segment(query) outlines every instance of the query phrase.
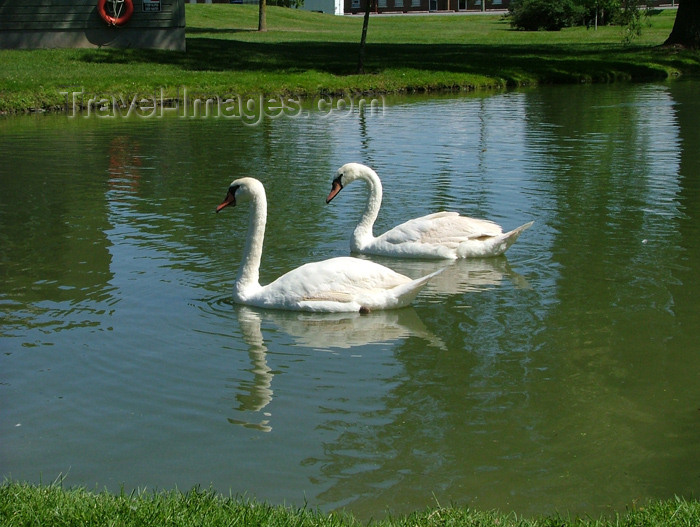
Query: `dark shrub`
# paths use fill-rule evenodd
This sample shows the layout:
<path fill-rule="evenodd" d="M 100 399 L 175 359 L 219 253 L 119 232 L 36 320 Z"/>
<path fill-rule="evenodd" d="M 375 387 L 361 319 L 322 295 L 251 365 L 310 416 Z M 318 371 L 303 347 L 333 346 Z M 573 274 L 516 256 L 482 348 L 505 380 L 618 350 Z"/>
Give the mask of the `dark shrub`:
<path fill-rule="evenodd" d="M 533 31 L 538 30 L 558 31 L 564 27 L 568 27 L 582 22 L 584 14 L 584 7 L 572 0 L 513 0 L 509 6 L 509 13 L 511 26 L 520 29 Z"/>

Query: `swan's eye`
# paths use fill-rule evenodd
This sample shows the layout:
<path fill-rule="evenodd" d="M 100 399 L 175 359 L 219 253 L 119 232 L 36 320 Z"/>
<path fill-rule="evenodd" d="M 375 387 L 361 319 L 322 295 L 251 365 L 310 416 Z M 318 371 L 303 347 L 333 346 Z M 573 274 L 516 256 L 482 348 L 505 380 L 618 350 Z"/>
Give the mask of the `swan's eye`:
<path fill-rule="evenodd" d="M 333 183 L 337 183 L 340 187 L 341 189 L 345 187 L 344 186 L 342 182 L 343 174 L 342 174 L 335 178 L 335 179 Z"/>

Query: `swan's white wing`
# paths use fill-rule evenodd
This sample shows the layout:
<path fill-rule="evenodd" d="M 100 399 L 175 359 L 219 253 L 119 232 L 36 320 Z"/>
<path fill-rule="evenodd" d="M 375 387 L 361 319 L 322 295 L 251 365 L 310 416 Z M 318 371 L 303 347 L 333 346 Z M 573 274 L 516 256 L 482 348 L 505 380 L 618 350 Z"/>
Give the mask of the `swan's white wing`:
<path fill-rule="evenodd" d="M 359 248 L 360 252 L 389 255 L 399 257 L 443 258 L 452 259 L 459 257 L 459 247 L 467 242 L 479 243 L 500 235 L 502 231 L 501 227 L 493 222 L 461 216 L 455 212 L 440 212 L 410 220 L 371 240 Z"/>
<path fill-rule="evenodd" d="M 376 239 L 389 244 L 413 243 L 436 244 L 453 247 L 467 240 L 496 236 L 502 233 L 501 227 L 490 221 L 461 216 L 455 212 L 440 212 L 413 219 L 401 224 L 381 235 Z"/>
<path fill-rule="evenodd" d="M 262 307 L 272 307 L 292 309 L 305 309 L 321 311 L 353 311 L 361 308 L 376 309 L 399 307 L 406 304 L 415 297 L 428 279 L 413 280 L 388 268 L 370 261 L 349 257 L 340 257 L 318 262 L 305 264 L 283 275 L 258 291 L 247 301 Z"/>
<path fill-rule="evenodd" d="M 271 283 L 270 287 L 274 286 L 298 292 L 301 296 L 306 297 L 346 295 L 371 290 L 391 289 L 397 286 L 411 281 L 411 279 L 388 268 L 368 260 L 348 257 L 339 257 L 317 262 L 307 263 L 287 273 Z"/>

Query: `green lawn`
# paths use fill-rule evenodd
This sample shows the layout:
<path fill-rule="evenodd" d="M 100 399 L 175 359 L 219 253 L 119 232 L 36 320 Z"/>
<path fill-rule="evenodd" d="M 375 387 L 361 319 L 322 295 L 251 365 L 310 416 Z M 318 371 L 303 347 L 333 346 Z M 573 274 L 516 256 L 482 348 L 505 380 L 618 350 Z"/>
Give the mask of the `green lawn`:
<path fill-rule="evenodd" d="M 62 489 L 60 485 L 37 486 L 5 481 L 0 487 L 0 524 L 4 527 L 65 527 L 80 526 L 159 527 L 272 526 L 323 527 L 358 527 L 365 525 L 349 514 L 327 513 L 306 509 L 295 509 L 218 495 L 213 492 L 196 489 L 186 492 L 139 493 L 116 495 L 105 492 L 92 493 L 82 489 Z M 408 515 L 388 518 L 370 523 L 373 527 L 441 527 L 445 526 L 522 527 L 643 527 L 694 527 L 700 525 L 700 502 L 676 499 L 638 505 L 624 512 L 605 518 L 568 518 L 564 516 L 525 518 L 496 511 L 477 511 L 464 508 L 446 508 L 438 507 Z"/>
<path fill-rule="evenodd" d="M 90 49 L 0 50 L 0 113 L 62 107 L 66 97 L 61 92 L 85 91 L 86 96 L 121 96 L 126 99 L 163 89 L 172 97 L 184 88 L 198 96 L 237 95 L 280 95 L 313 96 L 320 94 L 375 93 L 395 93 L 417 91 L 486 89 L 560 82 L 600 82 L 661 79 L 678 75 L 700 74 L 700 53 L 660 48 L 671 29 L 676 11 L 670 10 L 651 15 L 641 37 L 625 46 L 621 27 L 575 28 L 552 33 L 515 31 L 501 16 L 375 16 L 370 19 L 365 75 L 356 75 L 362 16 L 335 16 L 268 6 L 268 32 L 257 33 L 257 6 L 216 4 L 186 4 L 187 52 L 147 50 Z"/>

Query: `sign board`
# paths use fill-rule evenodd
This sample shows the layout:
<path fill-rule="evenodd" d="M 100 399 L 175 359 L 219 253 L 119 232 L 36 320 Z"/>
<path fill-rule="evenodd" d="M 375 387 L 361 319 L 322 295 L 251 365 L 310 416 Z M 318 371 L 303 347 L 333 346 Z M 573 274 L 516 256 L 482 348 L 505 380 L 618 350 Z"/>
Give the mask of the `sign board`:
<path fill-rule="evenodd" d="M 161 10 L 161 0 L 143 0 L 143 11 L 146 12 L 160 12 Z"/>

